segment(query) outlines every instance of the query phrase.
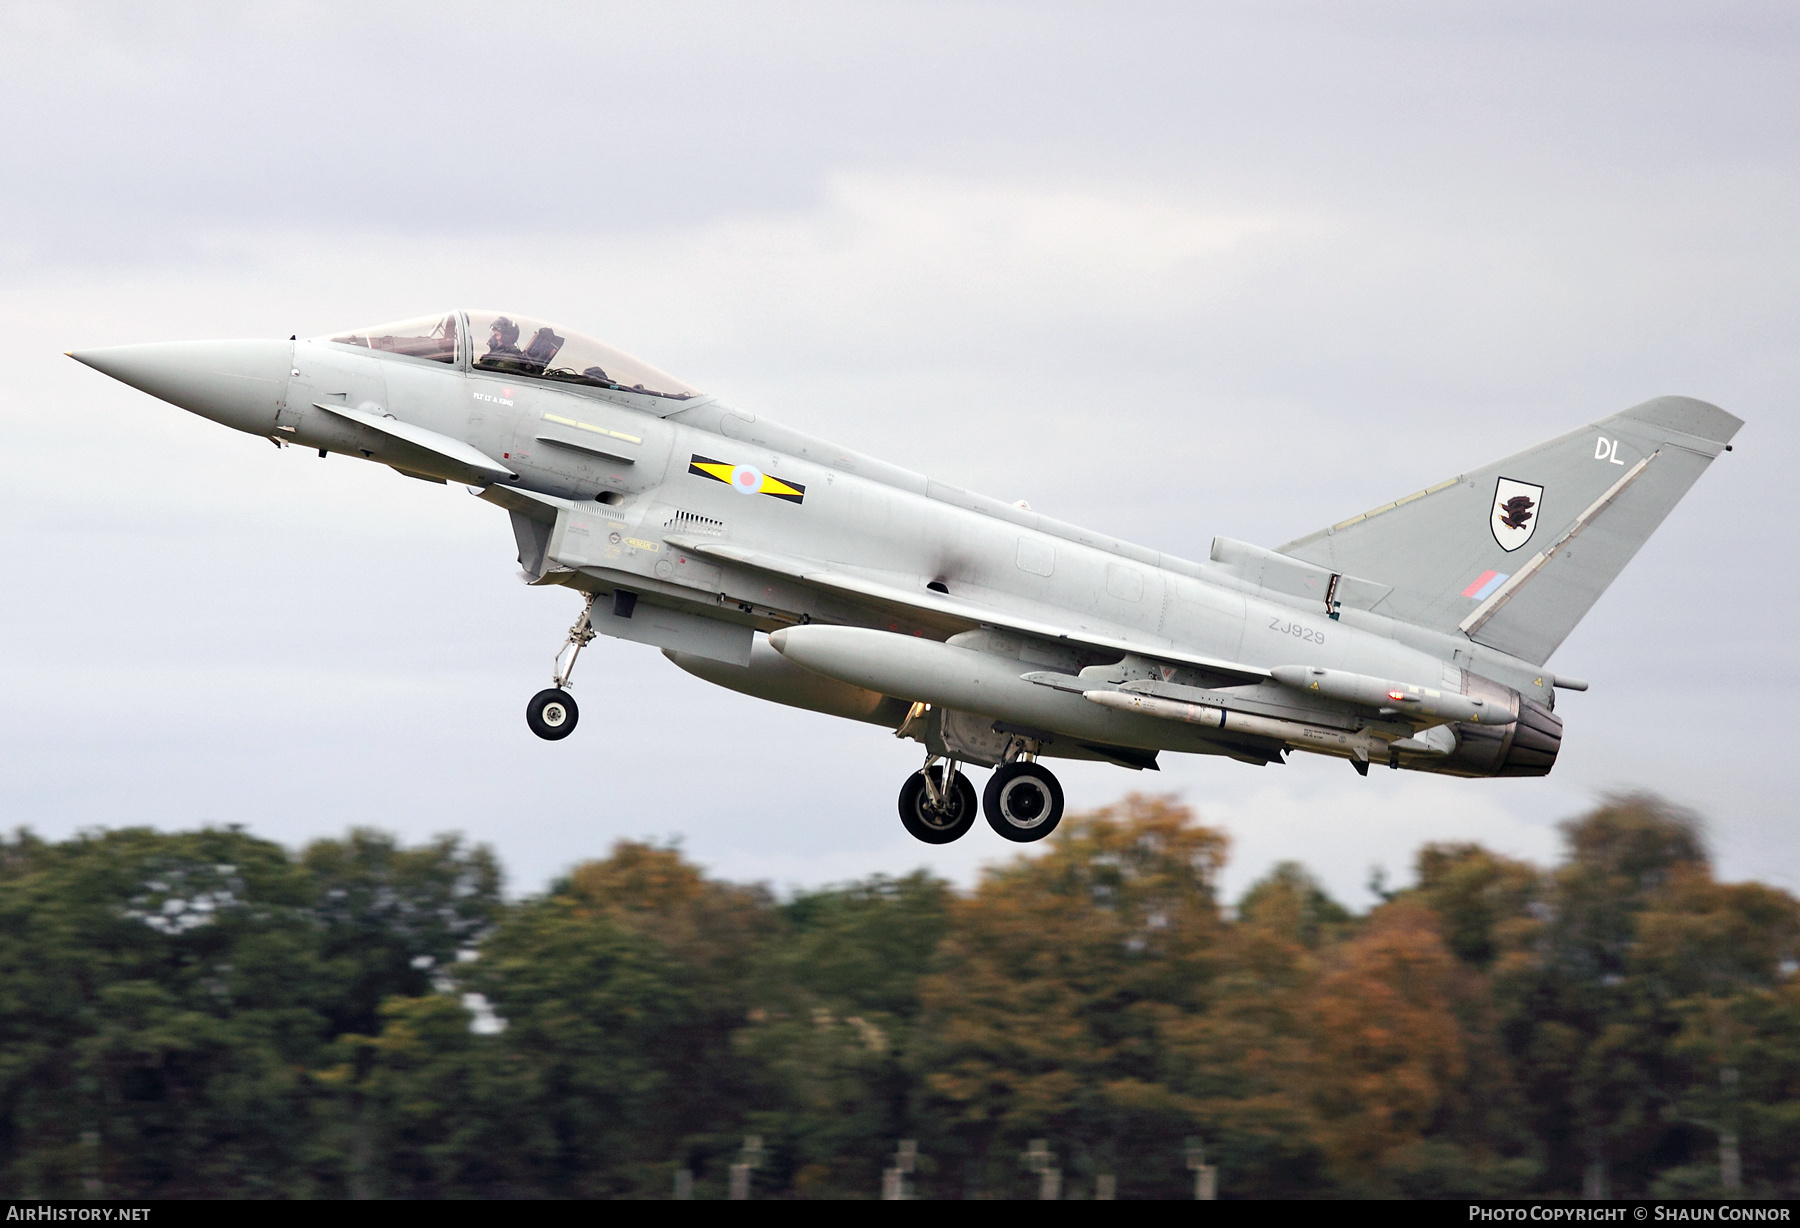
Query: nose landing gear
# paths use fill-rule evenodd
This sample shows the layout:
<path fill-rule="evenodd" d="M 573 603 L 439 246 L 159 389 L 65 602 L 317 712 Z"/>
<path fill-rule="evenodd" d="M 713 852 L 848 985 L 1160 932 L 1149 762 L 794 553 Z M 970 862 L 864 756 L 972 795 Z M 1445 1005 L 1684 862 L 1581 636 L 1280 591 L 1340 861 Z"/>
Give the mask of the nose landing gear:
<path fill-rule="evenodd" d="M 544 740 L 559 740 L 572 733 L 578 720 L 578 708 L 572 697 L 560 688 L 550 688 L 540 692 L 532 698 L 527 707 L 527 722 L 532 732 Z"/>
<path fill-rule="evenodd" d="M 580 617 L 572 627 L 554 662 L 553 686 L 536 694 L 527 705 L 527 723 L 533 733 L 546 740 L 560 740 L 573 732 L 579 717 L 578 707 L 565 688 L 570 685 L 570 677 L 581 650 L 595 638 L 596 632 L 591 623 L 591 613 L 596 594 L 589 594 Z"/>

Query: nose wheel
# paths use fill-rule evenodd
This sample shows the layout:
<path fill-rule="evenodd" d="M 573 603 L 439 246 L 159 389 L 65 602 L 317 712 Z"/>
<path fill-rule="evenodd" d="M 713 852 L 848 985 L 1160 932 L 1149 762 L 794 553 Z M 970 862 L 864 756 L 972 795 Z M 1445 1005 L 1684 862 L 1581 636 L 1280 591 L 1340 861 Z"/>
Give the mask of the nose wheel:
<path fill-rule="evenodd" d="M 965 834 L 973 824 L 978 812 L 977 797 L 973 786 L 966 776 L 958 770 L 953 760 L 941 767 L 928 763 L 926 767 L 908 777 L 899 793 L 899 811 L 901 820 L 908 833 L 924 843 L 938 845 L 950 843 Z"/>
<path fill-rule="evenodd" d="M 1016 760 L 996 768 L 984 791 L 983 808 L 989 825 L 1005 839 L 1021 843 L 1032 842 L 1048 836 L 1060 822 L 1064 807 L 1064 797 L 1060 784 L 1051 772 L 1036 762 Z"/>
<path fill-rule="evenodd" d="M 528 726 L 535 735 L 546 740 L 560 740 L 572 733 L 578 721 L 578 706 L 567 690 L 575 663 L 582 649 L 595 638 L 596 632 L 591 623 L 591 611 L 597 594 L 589 594 L 580 617 L 572 627 L 554 662 L 553 686 L 536 694 L 528 704 L 526 713 Z"/>
<path fill-rule="evenodd" d="M 544 740 L 560 740 L 573 732 L 578 720 L 578 708 L 573 698 L 565 691 L 559 687 L 543 690 L 533 697 L 527 707 L 527 722 L 533 733 Z"/>

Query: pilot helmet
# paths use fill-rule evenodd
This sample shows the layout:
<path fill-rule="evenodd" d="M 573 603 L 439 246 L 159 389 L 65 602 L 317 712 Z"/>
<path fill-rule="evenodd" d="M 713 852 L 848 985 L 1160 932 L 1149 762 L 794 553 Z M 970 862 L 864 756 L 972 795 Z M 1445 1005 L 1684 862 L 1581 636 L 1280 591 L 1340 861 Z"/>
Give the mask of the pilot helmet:
<path fill-rule="evenodd" d="M 501 343 L 506 346 L 512 346 L 516 344 L 520 332 L 519 327 L 508 318 L 502 316 L 495 319 L 490 327 L 492 332 L 498 335 Z"/>

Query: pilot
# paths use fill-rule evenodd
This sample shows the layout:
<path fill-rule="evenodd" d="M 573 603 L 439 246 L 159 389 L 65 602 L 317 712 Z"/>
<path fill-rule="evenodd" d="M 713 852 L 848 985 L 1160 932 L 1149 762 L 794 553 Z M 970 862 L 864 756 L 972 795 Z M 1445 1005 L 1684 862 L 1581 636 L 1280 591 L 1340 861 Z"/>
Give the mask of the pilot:
<path fill-rule="evenodd" d="M 505 316 L 497 318 L 490 327 L 490 339 L 488 345 L 488 357 L 524 357 L 516 344 L 520 331 L 518 325 Z"/>

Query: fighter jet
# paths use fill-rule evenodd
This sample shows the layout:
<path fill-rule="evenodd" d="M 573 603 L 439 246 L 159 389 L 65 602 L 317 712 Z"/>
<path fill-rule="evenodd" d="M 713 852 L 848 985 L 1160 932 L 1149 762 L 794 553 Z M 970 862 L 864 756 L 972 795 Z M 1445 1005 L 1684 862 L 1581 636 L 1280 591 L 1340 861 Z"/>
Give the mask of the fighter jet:
<path fill-rule="evenodd" d="M 463 484 L 509 516 L 525 583 L 575 589 L 585 604 L 525 716 L 537 737 L 562 740 L 578 725 L 570 679 L 581 650 L 599 634 L 655 646 L 684 671 L 750 696 L 880 726 L 923 745 L 923 763 L 900 787 L 900 821 L 920 841 L 947 844 L 970 830 L 979 808 L 965 767 L 991 768 L 979 809 L 1000 837 L 1030 843 L 1057 828 L 1065 795 L 1045 760 L 1069 757 L 1153 770 L 1165 750 L 1269 766 L 1298 751 L 1344 759 L 1365 777 L 1371 765 L 1465 777 L 1540 776 L 1552 770 L 1563 734 L 1554 693 L 1588 685 L 1545 668 L 1558 646 L 1741 425 L 1739 418 L 1700 400 L 1662 396 L 1271 549 L 1218 536 L 1201 562 L 1161 553 L 923 476 L 733 407 L 623 352 L 559 326 L 507 312 L 461 310 L 308 339 L 177 342 L 84 350 L 70 357 L 157 398 L 280 446 L 370 460 L 417 480 Z"/>

